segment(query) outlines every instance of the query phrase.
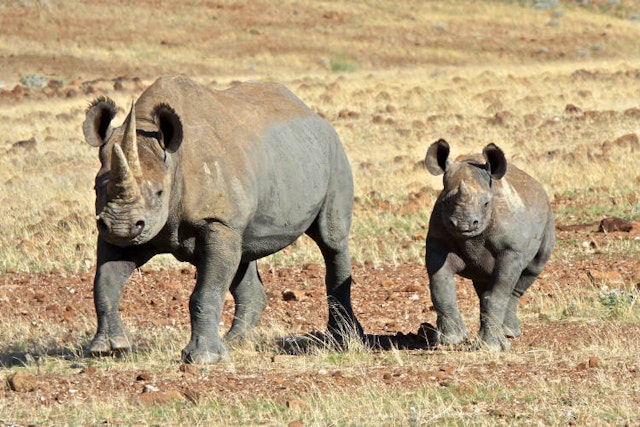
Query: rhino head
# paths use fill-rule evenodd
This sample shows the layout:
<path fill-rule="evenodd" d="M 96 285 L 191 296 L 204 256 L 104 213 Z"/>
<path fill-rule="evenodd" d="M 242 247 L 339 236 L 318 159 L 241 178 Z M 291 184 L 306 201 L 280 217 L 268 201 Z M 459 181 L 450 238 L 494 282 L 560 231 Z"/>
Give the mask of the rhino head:
<path fill-rule="evenodd" d="M 171 187 L 173 178 L 172 156 L 181 144 L 182 138 L 182 125 L 180 119 L 171 107 L 165 104 L 159 104 L 153 110 L 150 120 L 142 120 L 142 129 L 137 128 L 135 106 L 133 102 L 128 116 L 121 127 L 111 128 L 111 122 L 116 114 L 116 105 L 110 98 L 100 98 L 93 102 L 87 110 L 83 128 L 83 132 L 88 145 L 101 148 L 99 154 L 101 166 L 95 180 L 96 202 L 96 217 L 99 234 L 107 242 L 120 246 L 127 246 L 146 243 L 158 234 L 168 219 Z"/>
<path fill-rule="evenodd" d="M 481 156 L 470 156 L 454 161 L 449 160 L 450 147 L 445 140 L 441 139 L 429 146 L 425 160 L 425 164 L 429 172 L 436 176 L 444 173 L 443 182 L 444 188 L 438 200 L 443 225 L 452 235 L 467 238 L 476 236 L 482 233 L 491 222 L 493 207 L 493 180 L 499 180 L 505 175 L 507 168 L 506 159 L 501 149 L 494 144 L 486 145 Z"/>

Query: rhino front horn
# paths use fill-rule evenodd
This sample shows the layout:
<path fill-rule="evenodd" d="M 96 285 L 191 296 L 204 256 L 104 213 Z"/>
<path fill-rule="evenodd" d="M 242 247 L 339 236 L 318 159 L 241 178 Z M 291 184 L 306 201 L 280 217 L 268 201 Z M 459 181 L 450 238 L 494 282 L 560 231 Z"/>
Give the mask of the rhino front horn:
<path fill-rule="evenodd" d="M 123 151 L 119 145 L 114 144 L 112 149 L 111 166 L 109 185 L 109 192 L 115 196 L 115 197 L 125 201 L 133 201 L 138 195 L 139 191 L 137 183 Z"/>
<path fill-rule="evenodd" d="M 138 153 L 136 130 L 135 105 L 133 98 L 132 100 L 131 107 L 124 133 L 124 138 L 122 144 L 122 149 L 130 169 L 134 177 L 140 177 L 142 174 Z"/>

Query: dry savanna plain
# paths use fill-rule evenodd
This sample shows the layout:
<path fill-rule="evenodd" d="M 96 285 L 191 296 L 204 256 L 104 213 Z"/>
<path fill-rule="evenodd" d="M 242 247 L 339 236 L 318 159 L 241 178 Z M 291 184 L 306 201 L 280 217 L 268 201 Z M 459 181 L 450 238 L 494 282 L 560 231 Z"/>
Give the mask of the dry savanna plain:
<path fill-rule="evenodd" d="M 640 425 L 640 1 L 299 1 L 159 0 L 117 1 L 7 0 L 0 3 L 0 426 L 101 425 L 399 425 Z M 351 240 L 354 308 L 368 335 L 368 346 L 354 340 L 343 353 L 318 345 L 293 355 L 281 347 L 282 337 L 324 330 L 327 315 L 322 257 L 307 237 L 258 264 L 269 299 L 253 342 L 232 350 L 230 362 L 208 366 L 182 365 L 179 352 L 189 341 L 188 299 L 194 284 L 195 269 L 163 255 L 135 273 L 125 288 L 120 311 L 137 344 L 134 352 L 95 359 L 84 352 L 96 329 L 92 292 L 96 239 L 93 180 L 99 166 L 97 150 L 84 142 L 81 127 L 87 105 L 98 96 L 111 96 L 120 107 L 115 122 L 124 120 L 126 106 L 160 75 L 180 72 L 217 91 L 246 80 L 282 82 L 337 129 L 351 162 L 356 190 Z M 424 260 L 428 219 L 442 181 L 426 172 L 423 161 L 428 145 L 440 137 L 450 142 L 454 155 L 479 151 L 491 141 L 503 148 L 509 160 L 540 180 L 549 194 L 556 217 L 557 246 L 548 266 L 519 304 L 523 335 L 513 340 L 510 352 L 469 351 L 466 346 L 430 347 L 428 324 L 435 324 Z M 460 308 L 473 337 L 478 330 L 478 300 L 469 280 L 456 279 Z M 228 297 L 220 327 L 224 332 L 233 318 L 233 300 Z"/>

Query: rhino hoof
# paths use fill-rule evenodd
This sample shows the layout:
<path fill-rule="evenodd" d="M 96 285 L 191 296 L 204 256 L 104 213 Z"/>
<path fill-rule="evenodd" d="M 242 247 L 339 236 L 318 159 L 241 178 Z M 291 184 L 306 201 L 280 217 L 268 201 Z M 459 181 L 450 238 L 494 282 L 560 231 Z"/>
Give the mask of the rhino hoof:
<path fill-rule="evenodd" d="M 517 328 L 509 327 L 505 324 L 504 326 L 503 324 L 503 330 L 505 337 L 510 338 L 516 338 L 521 336 L 521 330 L 518 325 L 518 327 Z"/>
<path fill-rule="evenodd" d="M 188 352 L 185 350 L 183 350 L 182 355 L 182 362 L 189 364 L 213 364 L 228 361 L 230 356 L 226 353 L 219 353 L 208 351 L 200 351 Z"/>
<path fill-rule="evenodd" d="M 465 334 L 451 334 L 437 333 L 437 344 L 444 345 L 455 345 L 464 343 L 468 340 L 468 336 Z"/>
<path fill-rule="evenodd" d="M 106 337 L 102 335 L 98 335 L 93 340 L 89 346 L 88 353 L 99 356 L 100 355 L 107 355 L 109 354 L 126 352 L 131 350 L 131 340 L 129 337 L 125 336 Z"/>
<path fill-rule="evenodd" d="M 108 342 L 108 340 L 102 337 L 95 337 L 87 349 L 88 353 L 92 355 L 97 355 L 96 356 L 109 354 L 111 352 L 111 348 Z"/>
<path fill-rule="evenodd" d="M 485 350 L 494 352 L 503 351 L 507 351 L 511 349 L 511 343 L 506 339 L 500 339 L 488 340 L 478 338 L 472 347 L 475 350 Z"/>

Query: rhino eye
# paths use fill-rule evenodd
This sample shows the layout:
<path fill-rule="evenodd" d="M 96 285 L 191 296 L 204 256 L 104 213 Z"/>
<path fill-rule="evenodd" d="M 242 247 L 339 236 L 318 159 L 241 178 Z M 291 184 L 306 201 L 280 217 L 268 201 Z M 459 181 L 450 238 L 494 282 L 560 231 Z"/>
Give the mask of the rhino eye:
<path fill-rule="evenodd" d="M 160 196 L 161 198 L 163 194 L 163 190 L 161 189 L 156 192 L 156 197 L 160 198 Z"/>

